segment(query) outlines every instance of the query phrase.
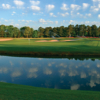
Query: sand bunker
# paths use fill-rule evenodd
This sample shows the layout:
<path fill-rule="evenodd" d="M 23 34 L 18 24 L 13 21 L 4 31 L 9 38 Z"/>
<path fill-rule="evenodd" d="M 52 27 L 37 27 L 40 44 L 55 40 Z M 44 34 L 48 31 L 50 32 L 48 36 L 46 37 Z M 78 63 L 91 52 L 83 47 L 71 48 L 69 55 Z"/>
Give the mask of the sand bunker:
<path fill-rule="evenodd" d="M 59 40 L 51 40 L 49 41 L 45 40 L 42 40 L 38 41 L 34 41 L 37 42 L 59 42 Z M 75 40 L 61 40 L 66 42 L 67 41 L 77 41 Z"/>
<path fill-rule="evenodd" d="M 58 42 L 58 40 L 51 40 L 49 41 L 45 40 L 42 40 L 38 41 L 35 42 Z"/>
<path fill-rule="evenodd" d="M 58 42 L 58 40 L 51 40 L 48 42 Z"/>
<path fill-rule="evenodd" d="M 0 41 L 9 41 L 14 39 L 0 39 Z"/>
<path fill-rule="evenodd" d="M 74 40 L 62 40 L 65 41 L 76 41 Z"/>
<path fill-rule="evenodd" d="M 39 41 L 35 41 L 38 42 L 47 42 L 47 40 L 41 40 Z"/>

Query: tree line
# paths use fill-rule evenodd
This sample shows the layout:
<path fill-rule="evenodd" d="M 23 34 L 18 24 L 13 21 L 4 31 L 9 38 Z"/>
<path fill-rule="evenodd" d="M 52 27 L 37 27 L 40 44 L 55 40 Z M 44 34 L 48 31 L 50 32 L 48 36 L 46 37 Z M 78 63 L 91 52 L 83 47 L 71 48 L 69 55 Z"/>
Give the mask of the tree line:
<path fill-rule="evenodd" d="M 55 28 L 50 27 L 42 28 L 44 27 L 39 27 L 38 30 L 34 30 L 34 29 L 27 26 L 21 27 L 20 29 L 16 27 L 15 27 L 12 25 L 7 26 L 3 25 L 0 25 L 0 37 L 9 37 L 18 38 L 22 37 L 27 38 L 32 38 L 47 37 L 53 37 L 51 36 L 58 37 L 76 37 L 81 36 L 85 37 L 83 36 L 92 37 L 99 37 L 100 35 L 100 26 L 98 27 L 95 25 L 89 26 L 88 24 L 87 26 L 83 24 L 80 25 L 76 24 L 78 25 L 73 26 L 75 25 L 70 25 L 67 27 L 62 26 L 58 27 L 53 27 Z"/>

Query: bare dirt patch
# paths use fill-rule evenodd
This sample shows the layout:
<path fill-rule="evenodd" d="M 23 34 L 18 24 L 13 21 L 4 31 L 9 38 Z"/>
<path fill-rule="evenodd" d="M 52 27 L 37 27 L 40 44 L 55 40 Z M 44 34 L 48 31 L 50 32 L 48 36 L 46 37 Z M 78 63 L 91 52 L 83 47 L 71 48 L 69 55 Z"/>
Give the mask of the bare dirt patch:
<path fill-rule="evenodd" d="M 14 39 L 12 39 L 0 39 L 0 41 L 10 41 Z"/>

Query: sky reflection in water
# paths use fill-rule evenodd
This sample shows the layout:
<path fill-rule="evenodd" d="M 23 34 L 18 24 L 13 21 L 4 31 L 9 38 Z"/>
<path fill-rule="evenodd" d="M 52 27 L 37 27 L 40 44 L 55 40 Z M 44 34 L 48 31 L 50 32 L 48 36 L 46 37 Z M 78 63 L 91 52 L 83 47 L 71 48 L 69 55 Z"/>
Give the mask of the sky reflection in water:
<path fill-rule="evenodd" d="M 72 59 L 70 60 L 67 58 L 37 58 L 19 57 L 14 57 L 4 56 L 0 56 L 0 81 L 3 82 L 19 84 L 34 86 L 38 87 L 42 87 L 59 89 L 63 89 L 80 90 L 93 90 L 100 91 L 100 62 L 97 58 L 95 61 L 90 60 L 92 59 L 84 60 L 84 61 Z"/>

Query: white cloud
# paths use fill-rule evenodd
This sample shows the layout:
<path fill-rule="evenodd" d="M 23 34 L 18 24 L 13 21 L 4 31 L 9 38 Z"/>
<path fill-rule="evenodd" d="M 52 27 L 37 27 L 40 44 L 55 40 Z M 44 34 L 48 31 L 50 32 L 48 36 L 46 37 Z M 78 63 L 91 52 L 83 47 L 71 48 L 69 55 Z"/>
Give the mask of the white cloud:
<path fill-rule="evenodd" d="M 52 13 L 50 13 L 50 16 L 54 17 L 58 17 Z"/>
<path fill-rule="evenodd" d="M 92 16 L 90 12 L 89 14 L 86 14 L 86 16 L 91 17 Z"/>
<path fill-rule="evenodd" d="M 13 11 L 13 13 L 17 13 L 15 12 Z"/>
<path fill-rule="evenodd" d="M 91 11 L 96 12 L 100 11 L 98 10 L 100 9 L 95 6 L 91 6 Z"/>
<path fill-rule="evenodd" d="M 70 5 L 72 6 L 70 6 L 72 10 L 80 10 L 81 6 L 73 4 Z"/>
<path fill-rule="evenodd" d="M 20 0 L 14 0 L 15 5 L 19 7 L 23 6 L 24 4 L 25 3 Z"/>
<path fill-rule="evenodd" d="M 79 11 L 77 14 L 78 15 L 80 15 Z"/>
<path fill-rule="evenodd" d="M 100 14 L 99 13 L 98 18 L 100 18 Z"/>
<path fill-rule="evenodd" d="M 31 1 L 29 2 L 33 5 L 39 5 L 40 3 L 40 1 Z"/>
<path fill-rule="evenodd" d="M 34 11 L 40 11 L 41 10 L 40 7 L 36 6 L 31 6 L 31 9 Z"/>
<path fill-rule="evenodd" d="M 75 24 L 75 21 L 73 20 L 71 20 L 70 19 L 69 24 L 73 24 L 71 23 Z"/>
<path fill-rule="evenodd" d="M 58 21 L 55 21 L 56 24 L 58 24 Z"/>
<path fill-rule="evenodd" d="M 16 27 L 20 26 L 18 25 L 20 24 L 15 24 Z"/>
<path fill-rule="evenodd" d="M 67 8 L 67 5 L 63 3 L 61 9 L 64 10 L 68 10 L 70 8 Z"/>
<path fill-rule="evenodd" d="M 100 0 L 91 0 L 94 2 L 100 2 Z"/>
<path fill-rule="evenodd" d="M 47 22 L 43 19 L 40 19 L 39 21 L 40 23 L 44 23 Z"/>
<path fill-rule="evenodd" d="M 67 12 L 65 13 L 57 13 L 60 15 L 64 17 L 69 15 L 69 13 Z"/>
<path fill-rule="evenodd" d="M 87 9 L 89 6 L 89 4 L 87 3 L 83 3 L 83 9 Z"/>
<path fill-rule="evenodd" d="M 46 5 L 46 9 L 49 11 L 54 9 L 56 7 L 53 5 Z"/>
<path fill-rule="evenodd" d="M 14 15 L 16 12 L 12 11 L 14 12 L 10 15 Z"/>
<path fill-rule="evenodd" d="M 33 15 L 36 15 L 36 13 L 33 13 Z"/>
<path fill-rule="evenodd" d="M 98 4 L 98 8 L 100 8 L 100 4 Z"/>
<path fill-rule="evenodd" d="M 8 4 L 2 4 L 3 9 L 10 9 L 12 7 Z"/>
<path fill-rule="evenodd" d="M 39 18 L 39 22 L 43 24 L 49 24 L 47 23 L 53 24 L 55 22 L 48 20 L 47 21 L 41 18 L 40 20 Z"/>

